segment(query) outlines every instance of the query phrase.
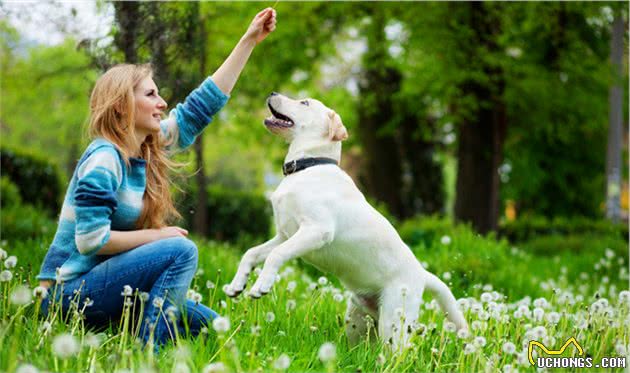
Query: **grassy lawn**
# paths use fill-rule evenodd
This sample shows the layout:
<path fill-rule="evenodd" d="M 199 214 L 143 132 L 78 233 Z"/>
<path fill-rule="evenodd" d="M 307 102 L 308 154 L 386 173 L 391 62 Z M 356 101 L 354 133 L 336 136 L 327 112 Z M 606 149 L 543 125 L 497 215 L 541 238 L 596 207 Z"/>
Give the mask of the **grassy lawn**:
<path fill-rule="evenodd" d="M 45 320 L 35 315 L 40 299 L 31 295 L 36 284 L 34 278 L 50 241 L 50 236 L 24 240 L 2 241 L 2 249 L 16 259 L 3 259 L 0 287 L 0 371 L 176 371 L 370 371 L 460 371 L 465 372 L 535 370 L 528 361 L 527 348 L 530 340 L 540 341 L 550 349 L 558 349 L 573 336 L 596 365 L 602 357 L 625 355 L 629 342 L 628 246 L 624 239 L 593 236 L 542 238 L 516 247 L 492 237 L 480 237 L 464 227 L 456 227 L 446 237 L 442 236 L 414 243 L 412 248 L 421 262 L 450 285 L 471 327 L 469 335 L 453 332 L 434 302 L 426 295 L 419 322 L 413 331 L 413 349 L 394 355 L 376 341 L 368 340 L 354 347 L 348 346 L 344 332 L 344 316 L 347 295 L 337 281 L 298 261 L 282 268 L 280 278 L 270 295 L 255 301 L 245 297 L 229 299 L 220 288 L 232 278 L 244 247 L 238 247 L 192 238 L 199 245 L 200 263 L 192 288 L 214 309 L 230 321 L 226 332 L 219 333 L 210 326 L 207 332 L 194 340 L 181 336 L 176 344 L 167 346 L 158 356 L 144 350 L 134 337 L 136 327 L 130 319 L 98 333 L 84 328 L 79 315 L 71 315 L 67 322 L 52 314 Z M 562 356 L 576 356 L 577 350 L 570 346 Z"/>

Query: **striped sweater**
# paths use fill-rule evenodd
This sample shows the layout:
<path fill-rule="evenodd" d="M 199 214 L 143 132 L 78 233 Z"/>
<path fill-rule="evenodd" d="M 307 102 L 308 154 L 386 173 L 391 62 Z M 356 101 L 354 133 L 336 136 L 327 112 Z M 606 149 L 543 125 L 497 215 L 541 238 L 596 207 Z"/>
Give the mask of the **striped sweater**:
<path fill-rule="evenodd" d="M 109 239 L 111 230 L 133 230 L 142 210 L 143 204 L 142 200 L 146 185 L 146 161 L 139 158 L 130 158 L 130 167 L 126 166 L 116 147 L 104 138 L 98 138 L 91 142 L 80 159 L 68 187 L 60 215 L 56 234 L 43 262 L 37 280 L 47 280 L 68 281 L 85 273 L 109 257 L 95 255 Z M 208 78 L 186 98 L 183 104 L 179 104 L 170 113 L 169 117 L 161 122 L 161 134 L 167 141 L 173 139 L 173 143 L 168 150 L 173 152 L 189 147 L 212 119 L 213 115 L 221 109 L 229 98 Z"/>

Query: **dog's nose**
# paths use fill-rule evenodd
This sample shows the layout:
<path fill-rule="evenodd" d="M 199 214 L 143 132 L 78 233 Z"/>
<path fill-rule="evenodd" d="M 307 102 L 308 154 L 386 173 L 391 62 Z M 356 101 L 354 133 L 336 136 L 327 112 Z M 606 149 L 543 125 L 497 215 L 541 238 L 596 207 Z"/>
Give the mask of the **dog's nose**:
<path fill-rule="evenodd" d="M 278 93 L 276 92 L 271 92 L 270 97 L 278 95 Z"/>

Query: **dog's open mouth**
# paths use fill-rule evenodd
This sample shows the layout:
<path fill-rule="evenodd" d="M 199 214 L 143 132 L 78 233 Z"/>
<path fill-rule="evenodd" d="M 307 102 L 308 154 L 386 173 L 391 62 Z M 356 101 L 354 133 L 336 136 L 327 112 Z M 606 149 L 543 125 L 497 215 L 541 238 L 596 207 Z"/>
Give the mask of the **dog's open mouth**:
<path fill-rule="evenodd" d="M 275 110 L 268 102 L 268 106 L 272 114 L 272 116 L 264 120 L 264 124 L 267 126 L 276 127 L 288 128 L 293 126 L 294 124 L 293 120 L 287 116 Z"/>

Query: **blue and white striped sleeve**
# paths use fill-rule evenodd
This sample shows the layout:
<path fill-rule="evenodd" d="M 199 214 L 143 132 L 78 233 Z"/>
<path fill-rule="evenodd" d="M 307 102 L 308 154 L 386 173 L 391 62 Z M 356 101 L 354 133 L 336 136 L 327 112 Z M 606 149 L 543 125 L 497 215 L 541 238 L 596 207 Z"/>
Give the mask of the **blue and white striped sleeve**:
<path fill-rule="evenodd" d="M 111 216 L 117 208 L 116 192 L 122 183 L 122 165 L 116 152 L 113 148 L 100 148 L 88 157 L 79 167 L 77 174 L 77 184 L 74 194 L 74 198 L 76 218 L 76 225 L 75 240 L 78 251 L 83 255 L 94 255 L 109 240 L 111 228 Z"/>
<path fill-rule="evenodd" d="M 161 122 L 161 133 L 167 148 L 171 150 L 181 150 L 186 148 L 192 144 L 196 138 L 211 121 L 213 116 L 225 105 L 229 97 L 220 90 L 209 76 L 201 85 L 190 93 L 183 103 L 178 104 L 175 109 L 170 112 L 169 117 Z"/>

